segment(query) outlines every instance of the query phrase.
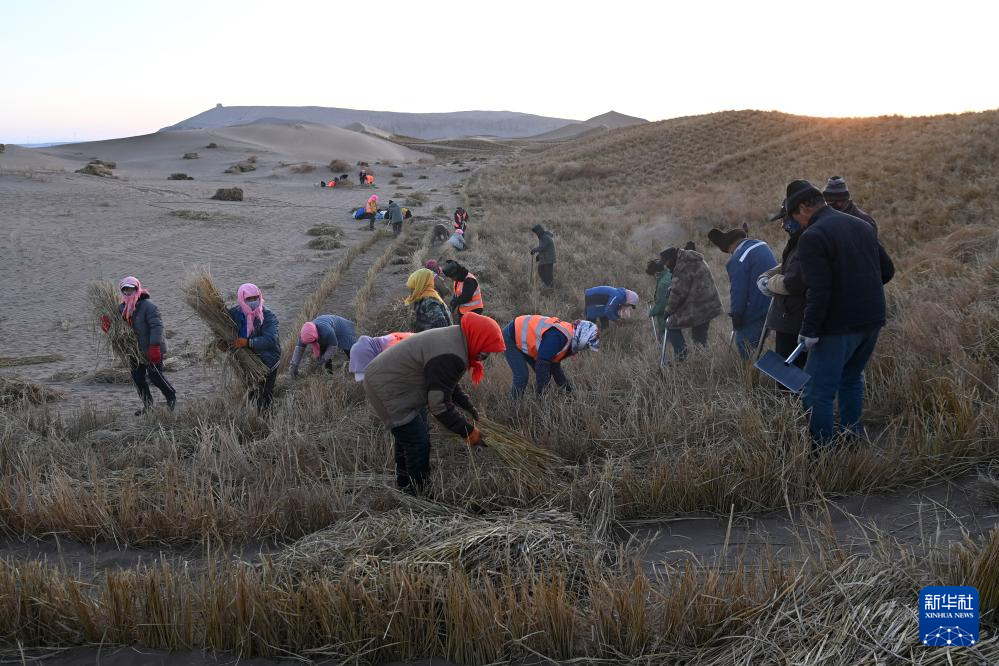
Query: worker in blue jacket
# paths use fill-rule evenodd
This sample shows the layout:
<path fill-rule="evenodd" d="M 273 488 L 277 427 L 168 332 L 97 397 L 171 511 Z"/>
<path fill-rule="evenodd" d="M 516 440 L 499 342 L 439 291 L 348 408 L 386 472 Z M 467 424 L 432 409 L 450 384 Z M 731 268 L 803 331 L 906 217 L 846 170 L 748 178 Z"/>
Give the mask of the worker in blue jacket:
<path fill-rule="evenodd" d="M 756 287 L 756 282 L 762 274 L 776 266 L 777 262 L 770 248 L 764 241 L 748 237 L 748 228 L 743 224 L 743 228 L 724 231 L 714 228 L 708 234 L 709 240 L 724 252 L 731 255 L 726 265 L 730 283 L 730 299 L 729 314 L 731 318 L 735 344 L 742 358 L 748 359 L 757 346 L 762 334 L 771 300 Z"/>
<path fill-rule="evenodd" d="M 637 293 L 627 289 L 604 285 L 590 288 L 585 291 L 585 318 L 590 321 L 598 321 L 601 327 L 607 327 L 610 321 L 619 321 L 623 318 L 629 318 L 638 304 L 639 298 Z"/>

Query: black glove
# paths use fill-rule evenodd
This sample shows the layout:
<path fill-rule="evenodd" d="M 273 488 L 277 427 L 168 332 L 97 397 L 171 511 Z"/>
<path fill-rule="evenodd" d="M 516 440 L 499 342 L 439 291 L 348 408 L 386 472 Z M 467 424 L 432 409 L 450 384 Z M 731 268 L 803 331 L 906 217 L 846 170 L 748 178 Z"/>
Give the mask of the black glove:
<path fill-rule="evenodd" d="M 530 250 L 531 255 L 535 255 L 537 254 L 539 250 L 535 248 L 534 248 Z"/>
<path fill-rule="evenodd" d="M 739 331 L 743 326 L 743 316 L 740 314 L 733 314 L 731 315 L 733 330 Z"/>
<path fill-rule="evenodd" d="M 472 407 L 469 411 L 469 412 L 475 422 L 480 420 L 480 415 L 478 411 L 475 407 Z"/>

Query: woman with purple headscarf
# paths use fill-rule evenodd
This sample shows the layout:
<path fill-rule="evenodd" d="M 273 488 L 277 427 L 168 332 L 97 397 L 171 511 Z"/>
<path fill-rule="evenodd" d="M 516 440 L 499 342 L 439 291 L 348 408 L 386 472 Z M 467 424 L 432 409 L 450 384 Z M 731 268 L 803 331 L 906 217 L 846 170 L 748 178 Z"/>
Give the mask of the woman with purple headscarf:
<path fill-rule="evenodd" d="M 354 374 L 355 379 L 358 383 L 364 380 L 364 372 L 373 359 L 382 352 L 414 334 L 407 332 L 395 332 L 387 335 L 378 337 L 360 336 L 351 348 L 349 354 L 349 371 Z"/>

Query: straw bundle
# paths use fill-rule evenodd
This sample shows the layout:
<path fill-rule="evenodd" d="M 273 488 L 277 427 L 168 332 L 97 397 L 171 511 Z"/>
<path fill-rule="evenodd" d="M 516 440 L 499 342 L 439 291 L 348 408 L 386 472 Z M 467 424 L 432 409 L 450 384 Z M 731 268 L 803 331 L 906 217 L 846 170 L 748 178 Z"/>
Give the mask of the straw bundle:
<path fill-rule="evenodd" d="M 481 419 L 478 424 L 483 435 L 486 447 L 493 452 L 508 466 L 530 476 L 549 476 L 566 463 L 556 454 L 535 444 L 520 433 L 496 422 L 486 419 Z"/>
<path fill-rule="evenodd" d="M 49 388 L 40 384 L 13 376 L 0 376 L 0 407 L 13 406 L 25 401 L 32 404 L 39 404 L 64 399 L 64 392 Z"/>
<path fill-rule="evenodd" d="M 186 302 L 209 328 L 217 343 L 223 343 L 229 347 L 238 337 L 237 328 L 229 314 L 224 302 L 209 273 L 203 269 L 197 269 L 189 276 L 181 289 Z M 230 351 L 227 355 L 228 360 L 246 385 L 255 385 L 265 380 L 268 369 L 258 356 L 248 349 L 241 348 Z"/>
<path fill-rule="evenodd" d="M 479 517 L 462 514 L 417 514 L 401 509 L 373 515 L 363 514 L 345 523 L 314 533 L 295 542 L 273 559 L 275 565 L 301 574 L 336 571 L 353 568 L 373 573 L 382 564 L 427 565 L 457 565 L 466 571 L 479 573 L 544 571 L 559 568 L 568 571 L 580 571 L 597 557 L 603 547 L 574 515 L 553 510 L 509 513 Z"/>
<path fill-rule="evenodd" d="M 106 315 L 111 321 L 111 326 L 106 335 L 98 336 L 98 347 L 106 349 L 127 368 L 144 361 L 131 325 L 120 315 L 120 293 L 116 285 L 111 281 L 92 282 L 88 287 L 87 295 L 91 308 L 92 323 L 96 331 L 100 326 L 102 318 Z"/>

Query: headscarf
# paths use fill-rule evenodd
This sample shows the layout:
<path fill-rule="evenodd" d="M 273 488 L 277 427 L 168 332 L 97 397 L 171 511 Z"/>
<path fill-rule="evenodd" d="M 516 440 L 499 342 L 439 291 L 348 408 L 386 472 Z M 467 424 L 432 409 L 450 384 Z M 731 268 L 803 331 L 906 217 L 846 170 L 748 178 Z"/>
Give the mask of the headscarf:
<path fill-rule="evenodd" d="M 368 202 L 373 202 L 377 204 L 379 200 L 378 196 L 375 194 L 373 194 L 369 197 Z"/>
<path fill-rule="evenodd" d="M 246 320 L 247 337 L 252 336 L 255 329 L 255 320 L 264 321 L 264 299 L 261 291 L 255 284 L 249 283 L 244 283 L 237 289 L 237 303 Z M 250 309 L 246 302 L 247 298 L 254 296 L 259 297 L 259 306 L 255 311 Z"/>
<path fill-rule="evenodd" d="M 631 290 L 625 289 L 625 300 L 627 305 L 636 306 L 639 302 L 639 297 L 637 293 Z"/>
<path fill-rule="evenodd" d="M 433 298 L 444 303 L 440 296 L 436 291 L 434 282 L 435 276 L 434 272 L 427 268 L 422 268 L 411 273 L 407 280 L 406 286 L 411 291 L 410 295 L 403 300 L 406 305 L 410 305 L 425 298 Z"/>
<path fill-rule="evenodd" d="M 466 340 L 468 359 L 468 368 L 474 385 L 479 384 L 484 376 L 484 366 L 477 358 L 478 353 L 493 353 L 505 351 L 505 345 L 499 324 L 489 317 L 471 312 L 462 316 L 460 326 Z"/>
<path fill-rule="evenodd" d="M 587 320 L 578 320 L 574 322 L 574 333 L 571 342 L 571 348 L 574 354 L 589 348 L 594 351 L 599 351 L 600 347 L 599 332 L 597 327 L 594 323 Z"/>
<path fill-rule="evenodd" d="M 119 280 L 119 293 L 125 286 L 133 286 L 136 288 L 135 292 L 131 295 L 120 294 L 122 302 L 124 305 L 122 316 L 126 321 L 131 322 L 136 307 L 139 300 L 142 295 L 148 296 L 149 292 L 143 289 L 139 280 L 133 276 L 128 276 Z"/>
<path fill-rule="evenodd" d="M 366 368 L 377 355 L 414 334 L 407 332 L 394 332 L 387 335 L 374 338 L 364 335 L 360 336 L 351 348 L 349 358 L 349 371 L 354 374 L 356 381 L 363 381 Z"/>
<path fill-rule="evenodd" d="M 439 265 L 437 261 L 432 259 L 426 261 L 424 265 L 425 268 L 430 270 L 437 275 L 441 274 L 441 270 Z"/>
<path fill-rule="evenodd" d="M 318 329 L 315 323 L 311 321 L 304 324 L 301 329 L 299 339 L 299 343 L 311 345 L 314 358 L 318 359 L 321 355 L 321 348 L 319 342 L 319 334 Z"/>

